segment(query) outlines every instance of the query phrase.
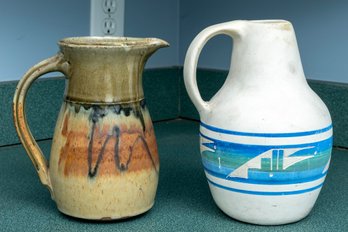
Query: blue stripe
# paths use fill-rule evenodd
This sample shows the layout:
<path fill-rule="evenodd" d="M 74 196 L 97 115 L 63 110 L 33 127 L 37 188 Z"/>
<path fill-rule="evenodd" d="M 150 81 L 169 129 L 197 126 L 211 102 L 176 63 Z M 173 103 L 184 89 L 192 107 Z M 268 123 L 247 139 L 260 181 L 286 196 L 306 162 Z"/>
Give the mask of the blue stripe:
<path fill-rule="evenodd" d="M 294 191 L 280 192 L 267 192 L 253 191 L 237 189 L 224 186 L 216 183 L 208 179 L 207 179 L 209 183 L 210 183 L 215 186 L 229 191 L 247 194 L 258 195 L 270 196 L 281 195 L 293 195 L 300 194 L 313 191 L 321 187 L 322 187 L 323 183 L 320 184 L 314 187 L 307 189 Z"/>
<path fill-rule="evenodd" d="M 236 182 L 251 184 L 276 185 L 296 184 L 304 183 L 314 181 L 319 179 L 327 175 L 327 170 L 326 172 L 321 174 L 321 175 L 314 176 L 303 179 L 299 179 L 283 181 L 275 181 L 277 180 L 271 181 L 263 180 L 245 179 L 241 178 L 229 177 L 223 174 L 218 173 L 208 169 L 204 166 L 204 170 L 208 173 L 213 176 L 221 179 L 228 180 Z"/>
<path fill-rule="evenodd" d="M 326 147 L 331 147 L 332 143 L 332 136 L 324 140 L 311 143 L 300 144 L 282 145 L 265 145 L 247 144 L 243 144 L 230 142 L 211 138 L 199 132 L 200 136 L 201 136 L 206 139 L 211 140 L 211 141 L 216 143 L 217 142 L 221 144 L 225 144 L 229 146 L 235 146 L 236 148 L 241 146 L 246 147 L 250 147 L 254 146 L 266 148 L 272 148 L 276 149 L 280 148 L 294 148 L 310 146 L 317 146 L 320 142 L 320 146 L 322 147 L 323 150 L 324 146 Z"/>
<path fill-rule="evenodd" d="M 305 136 L 323 133 L 332 129 L 332 124 L 331 124 L 327 127 L 317 130 L 307 131 L 303 132 L 285 133 L 258 133 L 244 132 L 228 130 L 212 126 L 205 123 L 201 121 L 200 125 L 205 128 L 215 132 L 226 134 L 237 135 L 242 136 L 261 137 L 292 137 Z"/>

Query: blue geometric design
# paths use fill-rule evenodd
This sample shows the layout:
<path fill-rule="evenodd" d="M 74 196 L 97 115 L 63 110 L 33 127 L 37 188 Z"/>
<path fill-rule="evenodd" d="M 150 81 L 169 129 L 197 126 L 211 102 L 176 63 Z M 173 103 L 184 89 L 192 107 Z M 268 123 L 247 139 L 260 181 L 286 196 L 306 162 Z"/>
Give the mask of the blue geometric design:
<path fill-rule="evenodd" d="M 212 138 L 200 132 L 202 144 L 201 152 L 203 165 L 207 173 L 213 176 L 224 179 L 242 183 L 255 184 L 278 185 L 304 183 L 317 180 L 326 176 L 329 165 L 332 145 L 332 136 L 321 141 L 312 142 L 301 144 L 281 145 L 271 145 L 241 144 Z M 272 137 L 290 137 L 316 135 L 326 132 L 332 129 L 332 125 L 322 129 L 304 132 L 292 133 L 271 134 L 261 133 L 248 133 L 225 130 L 217 128 L 201 123 L 202 126 L 209 130 L 242 136 L 271 138 Z M 218 184 L 211 183 L 217 186 Z"/>
<path fill-rule="evenodd" d="M 302 190 L 290 191 L 272 192 L 256 191 L 245 190 L 227 187 L 216 183 L 208 179 L 207 179 L 209 183 L 210 183 L 215 186 L 229 191 L 241 193 L 245 194 L 260 195 L 268 196 L 287 195 L 292 195 L 301 194 L 313 191 L 317 189 L 322 187 L 323 183 L 319 184 L 316 186 L 306 189 Z"/>

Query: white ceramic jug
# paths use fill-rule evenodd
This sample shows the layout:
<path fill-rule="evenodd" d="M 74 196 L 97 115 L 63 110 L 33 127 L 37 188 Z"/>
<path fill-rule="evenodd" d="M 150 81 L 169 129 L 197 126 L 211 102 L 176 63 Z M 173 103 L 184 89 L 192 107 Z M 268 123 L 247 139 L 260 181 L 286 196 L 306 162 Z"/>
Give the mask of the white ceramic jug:
<path fill-rule="evenodd" d="M 332 142 L 332 127 L 330 115 L 326 106 L 307 84 L 303 71 L 294 30 L 290 22 L 282 20 L 259 20 L 255 21 L 233 21 L 211 26 L 199 33 L 189 47 L 184 64 L 184 78 L 187 91 L 200 115 L 200 149 L 205 172 L 213 198 L 220 209 L 230 216 L 241 221 L 258 224 L 271 225 L 290 223 L 301 219 L 308 215 L 315 203 L 325 179 L 330 161 Z M 225 34 L 231 36 L 234 44 L 230 71 L 223 86 L 210 101 L 203 101 L 197 88 L 196 75 L 197 62 L 202 48 L 209 39 L 218 34 Z"/>

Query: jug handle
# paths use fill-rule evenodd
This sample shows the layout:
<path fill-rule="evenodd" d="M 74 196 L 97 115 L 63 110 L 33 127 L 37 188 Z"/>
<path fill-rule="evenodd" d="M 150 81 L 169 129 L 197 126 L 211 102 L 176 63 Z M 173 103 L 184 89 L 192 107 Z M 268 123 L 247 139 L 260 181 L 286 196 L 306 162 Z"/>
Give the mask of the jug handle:
<path fill-rule="evenodd" d="M 50 177 L 48 171 L 48 165 L 47 161 L 37 143 L 33 137 L 31 132 L 27 123 L 25 112 L 25 99 L 29 88 L 33 82 L 40 76 L 49 72 L 58 71 L 66 74 L 67 72 L 68 63 L 63 59 L 63 54 L 59 53 L 52 57 L 42 61 L 31 68 L 27 72 L 22 78 L 17 85 L 13 101 L 13 114 L 15 127 L 18 135 L 39 176 L 41 183 L 47 187 L 52 194 L 52 186 L 50 181 Z"/>
<path fill-rule="evenodd" d="M 235 21 L 218 24 L 208 27 L 199 33 L 194 39 L 190 45 L 186 54 L 183 71 L 184 73 L 184 81 L 186 88 L 188 94 L 199 113 L 206 112 L 210 111 L 210 106 L 209 101 L 204 101 L 201 96 L 197 85 L 197 81 L 196 72 L 199 56 L 203 48 L 208 41 L 213 37 L 220 34 L 225 34 L 229 36 L 234 40 L 240 38 L 243 24 L 239 19 Z"/>

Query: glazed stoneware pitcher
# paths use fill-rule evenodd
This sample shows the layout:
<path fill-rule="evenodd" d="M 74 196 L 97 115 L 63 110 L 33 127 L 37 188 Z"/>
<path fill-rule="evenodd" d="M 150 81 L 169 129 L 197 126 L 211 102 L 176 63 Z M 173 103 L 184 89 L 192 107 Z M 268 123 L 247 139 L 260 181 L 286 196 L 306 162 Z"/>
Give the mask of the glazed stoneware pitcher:
<path fill-rule="evenodd" d="M 212 196 L 220 209 L 228 215 L 241 221 L 257 224 L 274 225 L 294 222 L 303 218 L 311 211 L 322 187 L 329 167 L 332 144 L 332 128 L 330 115 L 326 106 L 307 84 L 303 71 L 294 30 L 291 23 L 283 20 L 260 20 L 256 21 L 233 21 L 215 25 L 207 28 L 197 35 L 189 47 L 184 64 L 184 78 L 187 91 L 200 115 L 200 146 L 202 161 Z M 218 34 L 225 34 L 233 38 L 233 50 L 230 71 L 224 84 L 210 101 L 203 101 L 197 88 L 196 75 L 197 62 L 202 48 L 209 39 Z"/>
<path fill-rule="evenodd" d="M 159 168 L 159 161 L 155 136 L 153 127 L 147 107 L 145 103 L 141 77 L 144 65 L 149 56 L 159 48 L 169 46 L 166 42 L 156 38 L 88 37 L 63 38 L 59 43 L 60 52 L 56 55 L 39 63 L 28 71 L 19 82 L 15 93 L 13 106 L 15 126 L 21 141 L 33 163 L 39 175 L 41 181 L 49 190 L 60 211 L 68 215 L 85 219 L 108 220 L 128 217 L 140 214 L 150 209 L 153 205 L 158 182 Z M 66 87 L 63 103 L 58 118 L 52 144 L 49 166 L 28 127 L 24 107 L 27 90 L 35 79 L 44 74 L 53 71 L 62 72 L 66 77 Z"/>

